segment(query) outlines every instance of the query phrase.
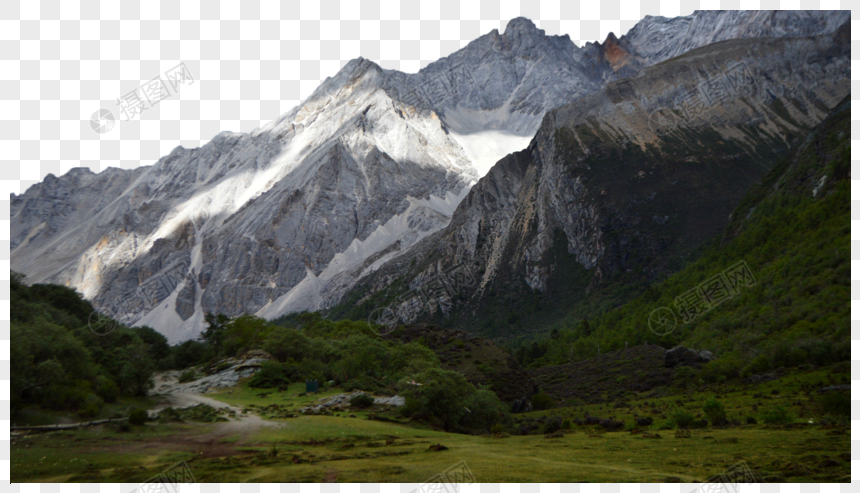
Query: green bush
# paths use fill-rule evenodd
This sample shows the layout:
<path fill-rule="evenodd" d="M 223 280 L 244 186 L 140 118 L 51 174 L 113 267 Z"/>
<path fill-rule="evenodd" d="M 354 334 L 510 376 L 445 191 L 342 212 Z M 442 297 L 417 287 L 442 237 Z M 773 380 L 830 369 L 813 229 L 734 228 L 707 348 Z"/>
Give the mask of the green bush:
<path fill-rule="evenodd" d="M 78 411 L 79 415 L 84 418 L 92 418 L 98 415 L 98 413 L 102 410 L 104 402 L 102 398 L 94 394 L 89 394 L 85 399 L 83 404 Z"/>
<path fill-rule="evenodd" d="M 686 389 L 694 387 L 699 379 L 699 371 L 687 366 L 679 366 L 674 371 L 674 378 L 673 382 L 676 387 Z"/>
<path fill-rule="evenodd" d="M 267 337 L 274 327 L 265 320 L 261 318 L 250 315 L 242 315 L 231 320 L 225 325 L 223 333 L 223 339 L 221 343 L 226 355 L 230 356 L 234 356 L 247 349 L 260 348 Z"/>
<path fill-rule="evenodd" d="M 96 377 L 95 384 L 95 391 L 98 396 L 101 397 L 104 402 L 111 403 L 116 401 L 120 394 L 119 388 L 113 380 L 107 377 L 99 375 L 101 376 Z"/>
<path fill-rule="evenodd" d="M 192 381 L 197 379 L 197 373 L 195 369 L 187 369 L 181 373 L 178 379 L 178 383 L 184 383 Z"/>
<path fill-rule="evenodd" d="M 544 434 L 551 434 L 556 432 L 562 429 L 562 418 L 558 416 L 551 416 L 546 419 L 544 424 L 543 431 Z"/>
<path fill-rule="evenodd" d="M 794 418 L 788 409 L 785 406 L 779 405 L 765 411 L 762 415 L 762 421 L 767 424 L 779 425 L 791 423 Z"/>
<path fill-rule="evenodd" d="M 831 391 L 823 394 L 816 399 L 818 410 L 821 415 L 844 416 L 849 416 L 851 412 L 851 398 L 849 392 Z"/>
<path fill-rule="evenodd" d="M 553 408 L 555 404 L 552 398 L 547 394 L 543 392 L 539 392 L 531 397 L 532 406 L 534 410 L 545 410 Z"/>
<path fill-rule="evenodd" d="M 286 374 L 282 365 L 273 361 L 266 361 L 261 364 L 261 368 L 253 376 L 248 382 L 248 386 L 254 388 L 273 388 L 290 385 L 290 381 Z"/>
<path fill-rule="evenodd" d="M 702 367 L 701 374 L 702 379 L 710 383 L 734 379 L 738 378 L 743 367 L 743 361 L 739 358 L 733 355 L 727 355 L 712 361 L 706 364 Z"/>
<path fill-rule="evenodd" d="M 350 392 L 355 390 L 359 390 L 376 393 L 385 392 L 382 381 L 366 375 L 364 375 L 357 378 L 354 378 L 342 384 L 341 387 L 345 392 Z"/>
<path fill-rule="evenodd" d="M 498 423 L 505 423 L 511 419 L 506 407 L 493 392 L 484 389 L 478 390 L 459 373 L 437 368 L 432 368 L 418 375 L 415 380 L 423 385 L 414 385 L 405 381 L 399 385 L 406 402 L 401 412 L 415 419 L 424 420 L 447 431 L 476 432 L 485 432 Z"/>
<path fill-rule="evenodd" d="M 366 408 L 371 407 L 374 403 L 374 399 L 371 395 L 367 394 L 360 394 L 355 396 L 350 399 L 350 405 L 359 408 Z"/>
<path fill-rule="evenodd" d="M 715 426 L 721 426 L 728 423 L 726 412 L 722 403 L 714 398 L 707 400 L 703 407 L 703 410 L 710 423 Z"/>
<path fill-rule="evenodd" d="M 670 414 L 670 419 L 673 424 L 677 427 L 683 429 L 691 428 L 695 421 L 695 416 L 691 413 L 683 409 L 677 409 Z"/>
<path fill-rule="evenodd" d="M 490 428 L 490 432 L 494 434 L 500 434 L 506 432 L 506 428 L 503 424 L 499 423 L 497 423 Z"/>
<path fill-rule="evenodd" d="M 130 425 L 139 426 L 144 425 L 148 419 L 148 415 L 146 410 L 142 409 L 135 408 L 130 411 L 128 421 Z"/>
<path fill-rule="evenodd" d="M 465 406 L 467 411 L 459 421 L 459 425 L 464 431 L 475 432 L 484 432 L 491 429 L 494 425 L 498 424 L 507 425 L 511 424 L 511 420 L 508 410 L 508 406 L 499 400 L 495 393 L 486 389 L 478 389 L 472 396 L 465 401 Z"/>
<path fill-rule="evenodd" d="M 571 430 L 572 428 L 572 423 L 570 419 L 566 419 L 562 421 L 561 428 L 565 430 Z"/>

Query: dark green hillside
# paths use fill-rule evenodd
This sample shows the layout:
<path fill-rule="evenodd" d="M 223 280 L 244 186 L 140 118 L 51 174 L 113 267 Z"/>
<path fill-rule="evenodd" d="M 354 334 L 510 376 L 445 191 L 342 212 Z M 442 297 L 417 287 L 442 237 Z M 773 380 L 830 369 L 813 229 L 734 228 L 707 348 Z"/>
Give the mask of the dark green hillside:
<path fill-rule="evenodd" d="M 597 318 L 584 321 L 574 316 L 556 327 L 554 337 L 517 352 L 521 363 L 533 366 L 553 365 L 595 356 L 598 342 L 603 351 L 618 350 L 626 345 L 657 344 L 665 347 L 680 344 L 713 351 L 720 359 L 703 370 L 704 379 L 732 378 L 745 373 L 757 373 L 775 368 L 809 363 L 820 365 L 850 359 L 850 109 L 848 97 L 837 108 L 765 176 L 761 183 L 748 192 L 732 215 L 723 235 L 710 241 L 696 260 L 628 303 Z M 738 294 L 684 325 L 673 300 L 740 261 L 746 261 L 756 281 L 754 286 L 740 289 Z M 670 307 L 679 319 L 677 329 L 661 337 L 649 330 L 649 315 L 659 307 Z"/>
<path fill-rule="evenodd" d="M 125 399 L 129 405 L 145 395 L 150 387 L 151 376 L 156 369 L 171 364 L 171 350 L 165 337 L 149 327 L 131 329 L 99 316 L 90 304 L 71 288 L 55 285 L 25 285 L 20 274 L 13 273 L 11 283 L 11 402 L 13 421 L 25 420 L 30 423 L 53 420 L 52 413 L 77 413 L 80 418 L 104 417 L 118 410 Z"/>

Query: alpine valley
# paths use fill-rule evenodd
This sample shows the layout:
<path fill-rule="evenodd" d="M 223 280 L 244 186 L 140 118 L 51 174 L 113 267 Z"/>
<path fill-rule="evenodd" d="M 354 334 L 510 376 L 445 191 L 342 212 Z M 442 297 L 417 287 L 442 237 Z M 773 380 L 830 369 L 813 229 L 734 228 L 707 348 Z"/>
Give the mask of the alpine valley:
<path fill-rule="evenodd" d="M 685 482 L 709 485 L 773 482 L 848 482 L 852 481 L 851 385 L 851 11 L 699 11 L 681 18 L 646 17 L 622 36 L 578 47 L 566 36 L 548 36 L 528 19 L 516 18 L 414 74 L 385 70 L 365 58 L 352 60 L 289 113 L 248 134 L 223 132 L 198 149 L 178 148 L 149 167 L 51 175 L 11 200 L 10 409 L 11 481 L 152 483 L 155 478 L 211 482 L 371 482 L 430 483 L 495 482 Z"/>

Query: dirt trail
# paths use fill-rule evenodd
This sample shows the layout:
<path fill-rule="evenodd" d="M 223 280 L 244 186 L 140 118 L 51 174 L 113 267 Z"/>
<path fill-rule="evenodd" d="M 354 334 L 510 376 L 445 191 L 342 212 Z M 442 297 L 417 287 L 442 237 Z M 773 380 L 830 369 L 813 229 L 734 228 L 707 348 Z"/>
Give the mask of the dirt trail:
<path fill-rule="evenodd" d="M 164 402 L 149 412 L 156 413 L 168 407 L 179 409 L 204 404 L 217 409 L 228 409 L 236 412 L 236 419 L 230 418 L 228 422 L 217 422 L 213 431 L 206 438 L 215 439 L 231 435 L 239 434 L 245 436 L 264 427 L 271 427 L 275 428 L 284 426 L 284 423 L 277 423 L 265 420 L 253 412 L 242 414 L 242 408 L 199 394 L 190 392 L 174 392 L 168 391 L 164 393 L 153 393 L 155 397 L 161 398 Z M 156 376 L 156 381 L 160 384 L 154 391 L 165 390 L 178 376 L 178 372 L 166 372 L 160 376 Z"/>

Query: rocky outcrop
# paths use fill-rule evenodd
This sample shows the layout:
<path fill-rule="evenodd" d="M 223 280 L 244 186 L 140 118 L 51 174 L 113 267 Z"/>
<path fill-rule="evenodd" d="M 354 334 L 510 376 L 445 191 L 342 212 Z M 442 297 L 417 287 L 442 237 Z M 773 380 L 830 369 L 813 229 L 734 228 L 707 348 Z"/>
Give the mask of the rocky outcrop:
<path fill-rule="evenodd" d="M 699 351 L 681 346 L 678 346 L 665 352 L 664 365 L 668 368 L 674 368 L 680 366 L 688 366 L 698 368 L 707 363 L 716 359 L 710 351 L 704 350 Z"/>
<path fill-rule="evenodd" d="M 222 389 L 236 386 L 241 379 L 250 377 L 260 369 L 262 363 L 270 359 L 265 357 L 251 357 L 247 358 L 233 358 L 219 362 L 218 369 L 213 369 L 212 373 L 187 382 L 179 383 L 180 371 L 171 371 L 160 373 L 154 377 L 155 386 L 149 393 L 154 395 L 163 394 L 202 394 L 216 392 Z"/>
<path fill-rule="evenodd" d="M 359 390 L 352 391 L 354 392 L 337 394 L 323 398 L 313 404 L 303 407 L 299 411 L 302 413 L 314 414 L 329 411 L 339 411 L 351 409 L 350 399 L 366 393 L 366 392 Z M 405 398 L 400 395 L 390 396 L 374 397 L 374 405 L 397 407 L 405 405 Z"/>

